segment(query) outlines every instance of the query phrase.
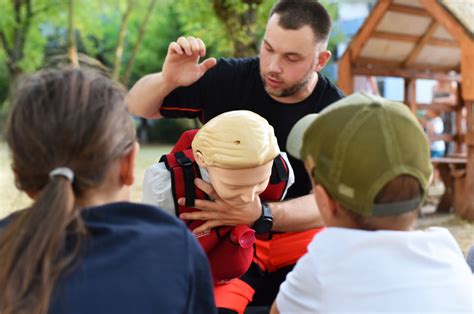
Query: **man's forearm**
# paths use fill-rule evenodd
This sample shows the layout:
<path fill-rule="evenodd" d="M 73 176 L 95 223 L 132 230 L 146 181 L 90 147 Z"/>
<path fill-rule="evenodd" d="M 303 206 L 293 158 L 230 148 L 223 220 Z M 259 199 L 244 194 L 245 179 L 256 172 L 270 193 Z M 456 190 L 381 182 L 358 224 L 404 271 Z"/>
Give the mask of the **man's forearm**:
<path fill-rule="evenodd" d="M 159 110 L 164 99 L 167 95 L 173 91 L 176 87 L 169 84 L 163 79 L 162 73 L 156 73 L 147 75 L 138 81 L 132 88 L 127 95 L 126 99 L 129 112 L 135 115 L 146 118 L 160 118 L 161 116 Z"/>
<path fill-rule="evenodd" d="M 311 194 L 290 200 L 281 202 L 271 203 L 269 204 L 273 217 L 273 231 L 286 232 L 292 232 L 301 231 L 324 226 L 313 194 Z"/>

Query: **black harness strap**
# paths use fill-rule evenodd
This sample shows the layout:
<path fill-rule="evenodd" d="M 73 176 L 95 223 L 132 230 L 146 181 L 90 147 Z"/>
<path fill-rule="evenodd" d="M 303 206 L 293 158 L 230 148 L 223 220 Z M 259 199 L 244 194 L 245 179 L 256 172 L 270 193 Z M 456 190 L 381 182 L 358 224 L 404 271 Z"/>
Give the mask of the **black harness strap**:
<path fill-rule="evenodd" d="M 194 207 L 196 197 L 195 192 L 194 178 L 195 178 L 192 161 L 182 152 L 177 152 L 174 154 L 179 165 L 182 167 L 183 171 L 184 180 L 185 188 L 185 206 L 190 207 Z"/>

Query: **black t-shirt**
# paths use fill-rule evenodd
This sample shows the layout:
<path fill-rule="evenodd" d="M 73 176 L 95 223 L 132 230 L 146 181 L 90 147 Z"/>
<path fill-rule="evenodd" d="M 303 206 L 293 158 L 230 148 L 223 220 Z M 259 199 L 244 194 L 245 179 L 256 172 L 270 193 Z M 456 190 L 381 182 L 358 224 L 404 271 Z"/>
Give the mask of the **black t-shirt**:
<path fill-rule="evenodd" d="M 182 222 L 156 207 L 125 202 L 84 209 L 82 215 L 89 234 L 84 251 L 73 270 L 67 273 L 56 283 L 55 290 L 48 313 L 52 314 L 61 313 L 173 313 L 216 313 L 213 295 L 213 287 L 207 259 L 196 239 Z M 0 231 L 16 215 L 15 214 L 0 222 Z"/>
<path fill-rule="evenodd" d="M 264 117 L 274 127 L 276 136 L 281 150 L 286 151 L 286 143 L 289 132 L 295 123 L 305 115 L 319 112 L 330 104 L 342 98 L 342 92 L 336 87 L 322 74 L 318 73 L 318 82 L 312 94 L 301 102 L 290 104 L 281 103 L 271 98 L 265 90 L 260 74 L 258 58 L 245 58 L 243 59 L 220 59 L 217 65 L 211 69 L 197 82 L 187 87 L 178 88 L 165 98 L 160 111 L 162 116 L 170 118 L 186 117 L 191 118 L 198 118 L 204 123 L 222 113 L 233 110 L 250 110 Z M 311 189 L 310 181 L 306 173 L 302 162 L 289 156 L 295 173 L 295 184 L 289 189 L 286 198 L 292 198 L 308 194 Z"/>

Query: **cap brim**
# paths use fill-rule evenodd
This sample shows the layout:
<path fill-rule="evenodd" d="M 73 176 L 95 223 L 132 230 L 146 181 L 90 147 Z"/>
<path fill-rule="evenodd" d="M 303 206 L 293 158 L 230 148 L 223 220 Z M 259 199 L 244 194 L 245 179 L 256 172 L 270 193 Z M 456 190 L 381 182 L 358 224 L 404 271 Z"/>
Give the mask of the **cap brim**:
<path fill-rule="evenodd" d="M 303 138 L 305 133 L 307 129 L 314 121 L 317 117 L 319 115 L 315 113 L 313 114 L 309 114 L 300 119 L 293 127 L 290 132 L 288 137 L 286 147 L 289 154 L 298 159 L 302 159 L 301 156 L 301 150 L 303 142 Z"/>

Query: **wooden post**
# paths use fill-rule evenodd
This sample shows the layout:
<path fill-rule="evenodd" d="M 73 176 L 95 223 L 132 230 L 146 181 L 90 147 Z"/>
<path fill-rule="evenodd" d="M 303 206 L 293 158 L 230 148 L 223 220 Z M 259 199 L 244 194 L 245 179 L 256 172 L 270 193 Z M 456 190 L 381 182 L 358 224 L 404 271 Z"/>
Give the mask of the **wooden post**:
<path fill-rule="evenodd" d="M 416 95 L 416 79 L 412 78 L 406 78 L 404 81 L 404 103 L 409 107 L 412 112 L 416 115 L 417 108 Z"/>
<path fill-rule="evenodd" d="M 464 144 L 461 136 L 466 134 L 466 130 L 463 128 L 466 124 L 465 117 L 463 117 L 463 109 L 465 106 L 462 97 L 461 83 L 456 82 L 456 98 L 455 125 L 456 135 L 455 140 L 456 144 L 455 149 L 455 154 L 462 154 Z"/>
<path fill-rule="evenodd" d="M 341 90 L 347 95 L 352 94 L 354 90 L 354 86 L 352 70 L 351 58 L 351 54 L 350 50 L 347 50 L 339 61 L 338 70 L 338 85 Z"/>
<path fill-rule="evenodd" d="M 463 217 L 470 220 L 474 220 L 474 40 L 468 40 L 466 39 L 461 41 L 461 53 L 462 97 L 467 110 L 467 128 L 466 135 L 467 155 L 466 178 L 466 184 L 464 193 L 465 197 L 463 207 L 456 211 Z"/>

